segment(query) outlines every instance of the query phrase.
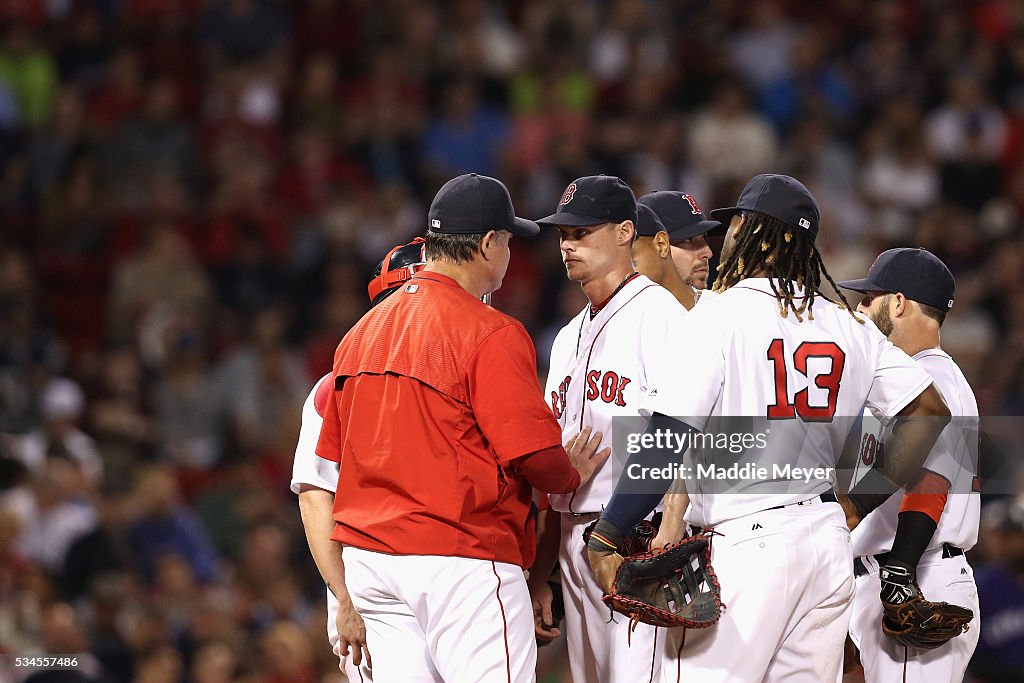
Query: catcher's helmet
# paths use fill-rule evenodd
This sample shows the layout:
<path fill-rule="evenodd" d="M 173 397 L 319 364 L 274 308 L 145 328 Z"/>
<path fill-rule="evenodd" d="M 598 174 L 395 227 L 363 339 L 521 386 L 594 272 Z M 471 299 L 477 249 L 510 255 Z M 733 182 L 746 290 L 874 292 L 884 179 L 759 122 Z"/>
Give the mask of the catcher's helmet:
<path fill-rule="evenodd" d="M 371 307 L 376 305 L 385 299 L 403 283 L 426 266 L 424 249 L 425 241 L 422 237 L 417 237 L 411 243 L 393 248 L 377 266 L 368 287 L 368 294 L 371 301 Z"/>

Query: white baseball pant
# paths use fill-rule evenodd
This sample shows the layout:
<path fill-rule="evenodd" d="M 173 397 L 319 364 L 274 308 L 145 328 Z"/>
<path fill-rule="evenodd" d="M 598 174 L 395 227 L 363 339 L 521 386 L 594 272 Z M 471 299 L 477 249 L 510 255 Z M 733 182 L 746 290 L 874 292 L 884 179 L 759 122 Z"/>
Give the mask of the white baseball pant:
<path fill-rule="evenodd" d="M 755 513 L 716 525 L 712 546 L 712 565 L 720 582 L 723 611 L 719 623 L 706 629 L 669 629 L 662 682 L 743 683 L 819 683 L 836 680 L 840 673 L 853 593 L 852 553 L 850 536 L 841 506 L 815 498 L 808 502 Z"/>
<path fill-rule="evenodd" d="M 373 661 L 372 675 L 375 683 L 531 683 L 535 681 L 536 653 L 532 606 L 522 568 L 511 564 L 450 556 L 388 555 L 346 546 L 343 551 L 347 588 L 367 627 L 367 645 Z"/>
<path fill-rule="evenodd" d="M 659 680 L 665 630 L 641 623 L 630 634 L 629 618 L 613 612 L 602 601 L 603 592 L 597 583 L 590 567 L 582 534 L 587 525 L 599 518 L 599 514 L 578 516 L 562 513 L 559 559 L 562 576 L 562 588 L 565 607 L 565 626 L 571 673 L 574 683 L 651 683 Z"/>
<path fill-rule="evenodd" d="M 907 648 L 886 636 L 881 630 L 882 606 L 879 596 L 880 584 L 877 561 L 871 555 L 859 558 L 868 573 L 856 578 L 853 613 L 850 625 L 850 637 L 859 649 L 866 683 L 888 683 L 893 680 L 909 683 L 961 683 L 980 636 L 979 599 L 972 569 L 963 554 L 943 558 L 943 547 L 928 550 L 922 557 L 917 568 L 918 583 L 925 599 L 959 605 L 973 610 L 975 616 L 968 631 L 936 649 L 927 651 Z"/>

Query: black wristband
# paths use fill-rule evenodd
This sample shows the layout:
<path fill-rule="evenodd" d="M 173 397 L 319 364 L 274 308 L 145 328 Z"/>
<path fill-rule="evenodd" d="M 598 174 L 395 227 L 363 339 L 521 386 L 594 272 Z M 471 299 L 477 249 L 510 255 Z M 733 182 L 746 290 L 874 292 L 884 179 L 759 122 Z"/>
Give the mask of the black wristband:
<path fill-rule="evenodd" d="M 877 470 L 872 468 L 867 470 L 865 474 L 849 492 L 848 497 L 855 507 L 861 519 L 880 506 L 900 488 L 893 481 Z"/>
<path fill-rule="evenodd" d="M 597 523 L 591 533 L 587 545 L 588 550 L 596 552 L 616 552 L 621 545 L 624 538 L 625 534 L 621 531 L 613 524 L 607 520 L 602 518 Z"/>

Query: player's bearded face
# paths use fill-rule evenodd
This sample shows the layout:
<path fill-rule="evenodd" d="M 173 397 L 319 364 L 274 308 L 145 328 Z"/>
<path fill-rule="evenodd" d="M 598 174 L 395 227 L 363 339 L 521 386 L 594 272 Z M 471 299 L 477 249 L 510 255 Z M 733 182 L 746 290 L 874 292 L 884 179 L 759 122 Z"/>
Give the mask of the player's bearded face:
<path fill-rule="evenodd" d="M 671 256 L 681 277 L 692 287 L 699 289 L 706 289 L 709 273 L 709 261 L 713 253 L 704 236 L 698 236 L 690 239 L 674 242 L 671 247 Z"/>
<path fill-rule="evenodd" d="M 889 307 L 892 294 L 871 293 L 867 293 L 862 301 L 858 306 L 858 311 L 867 316 L 887 338 L 893 333 L 893 324 L 889 311 Z"/>

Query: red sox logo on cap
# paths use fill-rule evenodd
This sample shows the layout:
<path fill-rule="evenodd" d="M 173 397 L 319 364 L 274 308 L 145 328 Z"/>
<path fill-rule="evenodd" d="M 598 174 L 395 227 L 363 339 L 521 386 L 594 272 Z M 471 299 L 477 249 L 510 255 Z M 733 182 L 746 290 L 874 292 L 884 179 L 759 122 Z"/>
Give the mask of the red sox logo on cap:
<path fill-rule="evenodd" d="M 691 209 L 691 213 L 695 215 L 701 215 L 702 211 L 699 205 L 694 198 L 690 195 L 685 193 L 680 196 L 684 200 L 690 205 Z"/>
<path fill-rule="evenodd" d="M 560 199 L 559 206 L 564 205 L 569 203 L 572 199 L 575 192 L 577 188 L 576 183 L 571 183 L 566 189 L 561 200 Z"/>

